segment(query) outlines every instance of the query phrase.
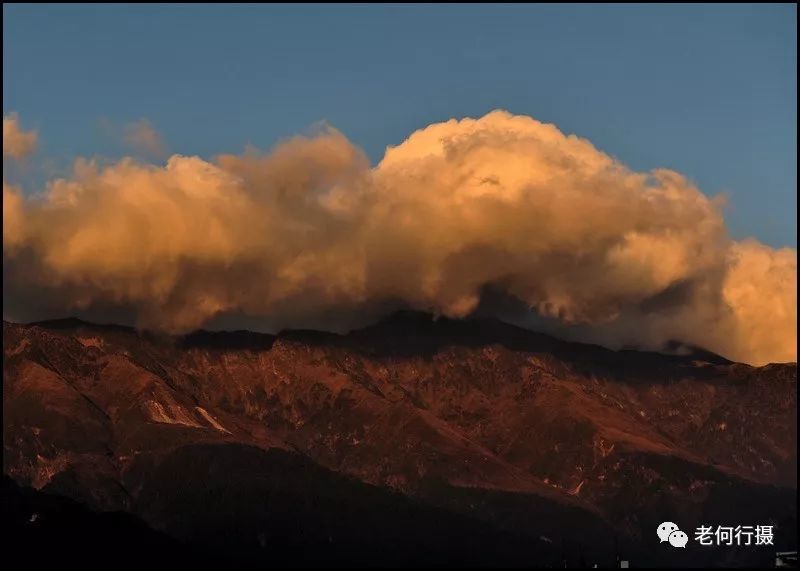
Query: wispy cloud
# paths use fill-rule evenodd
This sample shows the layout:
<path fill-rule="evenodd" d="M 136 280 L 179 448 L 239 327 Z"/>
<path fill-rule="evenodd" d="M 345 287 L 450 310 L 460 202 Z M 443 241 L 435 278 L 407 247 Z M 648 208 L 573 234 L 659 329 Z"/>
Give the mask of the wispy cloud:
<path fill-rule="evenodd" d="M 123 142 L 132 149 L 136 151 L 152 158 L 160 158 L 166 156 L 166 147 L 161 136 L 146 118 L 127 124 L 124 129 Z"/>
<path fill-rule="evenodd" d="M 22 160 L 36 150 L 38 139 L 38 135 L 36 131 L 23 131 L 20 126 L 16 112 L 3 117 L 3 157 L 8 156 L 16 160 Z"/>

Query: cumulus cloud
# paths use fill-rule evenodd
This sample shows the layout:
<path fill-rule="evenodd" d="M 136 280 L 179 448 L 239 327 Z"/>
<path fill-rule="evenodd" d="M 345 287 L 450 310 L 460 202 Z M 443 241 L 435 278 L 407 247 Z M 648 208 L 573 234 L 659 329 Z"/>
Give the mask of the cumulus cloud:
<path fill-rule="evenodd" d="M 36 148 L 38 139 L 38 135 L 36 131 L 23 131 L 20 126 L 16 112 L 3 117 L 3 157 L 7 156 L 17 160 L 23 159 L 33 152 Z"/>
<path fill-rule="evenodd" d="M 16 189 L 4 185 L 4 283 L 21 296 L 32 291 L 62 312 L 121 306 L 133 311 L 140 326 L 182 333 L 221 316 L 235 314 L 264 319 L 278 327 L 303 325 L 313 315 L 371 314 L 400 305 L 460 318 L 472 313 L 488 287 L 519 300 L 535 312 L 607 345 L 635 344 L 656 349 L 676 338 L 752 364 L 796 359 L 796 250 L 773 250 L 754 241 L 736 242 L 727 237 L 720 200 L 708 198 L 680 174 L 665 169 L 639 174 L 600 151 L 587 141 L 529 117 L 496 111 L 478 119 L 453 120 L 420 129 L 398 146 L 388 148 L 382 161 L 372 168 L 364 153 L 333 128 L 283 142 L 267 154 L 224 155 L 213 161 L 174 155 L 161 167 L 126 159 L 106 167 L 80 159 L 70 178 L 55 180 L 37 198 L 23 198 Z"/>
<path fill-rule="evenodd" d="M 123 142 L 132 149 L 147 156 L 154 158 L 163 157 L 166 153 L 166 148 L 161 136 L 147 119 L 143 119 L 126 125 L 124 129 Z"/>
<path fill-rule="evenodd" d="M 787 248 L 773 250 L 753 240 L 733 244 L 729 251 L 728 268 L 723 286 L 723 300 L 732 313 L 732 338 L 728 340 L 733 354 L 746 355 L 748 359 L 757 362 L 796 360 L 797 277 L 797 256 L 795 250 Z"/>

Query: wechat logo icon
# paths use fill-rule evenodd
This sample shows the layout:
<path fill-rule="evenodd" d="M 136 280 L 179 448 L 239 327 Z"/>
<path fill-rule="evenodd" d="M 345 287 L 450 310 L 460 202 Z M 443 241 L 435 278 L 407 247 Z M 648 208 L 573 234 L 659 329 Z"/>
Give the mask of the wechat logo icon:
<path fill-rule="evenodd" d="M 665 542 L 669 542 L 670 545 L 677 548 L 685 548 L 688 541 L 688 537 L 687 534 L 680 530 L 676 524 L 672 522 L 662 522 L 657 529 L 657 534 L 661 543 Z"/>

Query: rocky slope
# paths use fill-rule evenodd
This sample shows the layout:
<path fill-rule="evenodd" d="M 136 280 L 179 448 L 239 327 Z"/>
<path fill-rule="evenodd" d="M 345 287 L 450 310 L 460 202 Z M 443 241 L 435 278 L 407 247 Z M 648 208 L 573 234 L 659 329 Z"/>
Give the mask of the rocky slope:
<path fill-rule="evenodd" d="M 138 515 L 155 528 L 186 540 L 205 536 L 222 524 L 189 514 L 202 497 L 250 489 L 230 505 L 253 521 L 268 521 L 268 509 L 246 510 L 289 480 L 310 505 L 323 505 L 321 470 L 411 501 L 416 505 L 463 518 L 498 532 L 527 538 L 529 561 L 545 564 L 567 557 L 610 562 L 621 552 L 640 561 L 679 561 L 685 555 L 668 552 L 654 555 L 656 525 L 669 519 L 690 530 L 701 524 L 774 524 L 790 539 L 796 530 L 797 369 L 794 363 L 755 368 L 700 351 L 678 357 L 563 342 L 492 320 L 452 321 L 415 313 L 399 313 L 376 325 L 344 335 L 294 330 L 276 335 L 200 332 L 181 338 L 161 337 L 116 326 L 97 326 L 70 319 L 25 326 L 4 322 L 4 472 L 21 484 L 78 499 L 99 510 L 124 510 Z M 710 563 L 730 564 L 731 552 L 692 552 Z M 281 453 L 294 460 L 275 465 L 259 455 Z M 264 544 L 254 527 L 240 534 Z M 766 557 L 773 552 L 751 550 L 740 557 Z"/>

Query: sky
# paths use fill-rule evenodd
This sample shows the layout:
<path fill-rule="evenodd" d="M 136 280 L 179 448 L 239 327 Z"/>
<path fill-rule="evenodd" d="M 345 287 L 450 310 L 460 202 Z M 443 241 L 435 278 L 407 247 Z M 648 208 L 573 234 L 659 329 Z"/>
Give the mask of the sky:
<path fill-rule="evenodd" d="M 307 131 L 320 121 L 331 123 L 378 163 L 388 145 L 397 145 L 418 128 L 451 118 L 478 117 L 498 108 L 557 125 L 565 133 L 575 133 L 637 171 L 666 166 L 688 176 L 706 195 L 727 194 L 726 220 L 734 238 L 754 237 L 773 247 L 796 246 L 796 7 L 792 5 L 698 5 L 618 6 L 572 5 L 304 6 L 3 5 L 3 112 L 17 112 L 23 128 L 39 130 L 38 165 L 16 174 L 27 191 L 65 169 L 76 156 L 120 156 L 128 151 L 113 134 L 129 123 L 145 119 L 161 135 L 166 151 L 210 158 L 220 153 L 240 152 L 249 144 L 266 150 L 283 138 Z"/>

